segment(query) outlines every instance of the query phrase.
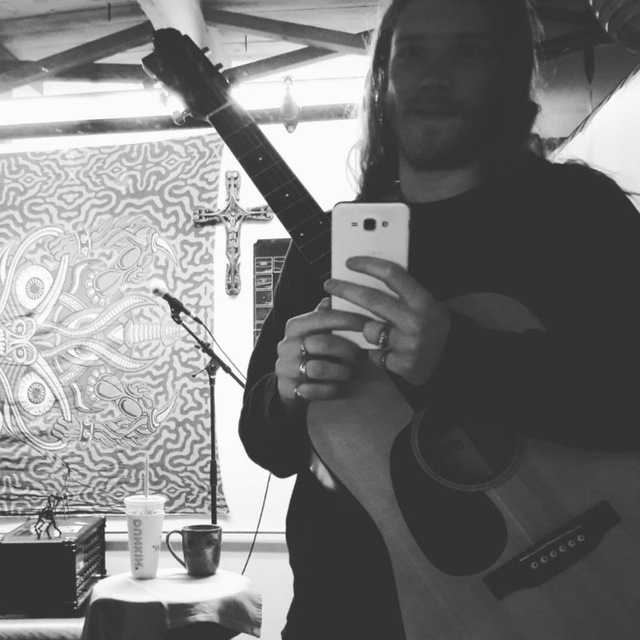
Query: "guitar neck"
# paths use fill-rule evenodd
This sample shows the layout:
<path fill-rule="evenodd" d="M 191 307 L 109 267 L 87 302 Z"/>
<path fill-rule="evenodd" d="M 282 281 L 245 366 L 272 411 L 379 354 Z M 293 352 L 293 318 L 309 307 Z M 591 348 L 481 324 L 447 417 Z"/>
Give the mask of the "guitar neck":
<path fill-rule="evenodd" d="M 208 122 L 214 127 L 279 219 L 291 237 L 293 242 L 319 278 L 324 281 L 330 275 L 330 220 L 280 156 L 253 119 L 241 106 L 229 96 L 224 106 L 206 117 Z"/>
<path fill-rule="evenodd" d="M 154 52 L 144 57 L 142 63 L 146 72 L 183 96 L 191 114 L 213 126 L 266 200 L 291 237 L 293 242 L 319 278 L 324 281 L 330 275 L 330 224 L 329 219 L 279 155 L 250 115 L 230 96 L 228 83 L 219 70 L 219 65 L 214 66 L 189 37 L 172 28 L 154 31 Z"/>

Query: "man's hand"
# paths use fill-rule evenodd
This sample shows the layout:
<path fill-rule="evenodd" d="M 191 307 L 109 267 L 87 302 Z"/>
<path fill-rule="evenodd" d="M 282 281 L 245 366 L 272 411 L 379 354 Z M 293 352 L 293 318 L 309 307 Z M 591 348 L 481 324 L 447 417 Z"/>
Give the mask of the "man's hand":
<path fill-rule="evenodd" d="M 307 402 L 338 397 L 342 385 L 351 378 L 360 350 L 356 345 L 343 337 L 332 335 L 332 330 L 349 330 L 362 332 L 368 319 L 357 314 L 331 310 L 329 298 L 324 298 L 314 311 L 290 319 L 287 323 L 284 339 L 278 344 L 278 357 L 275 368 L 278 381 L 279 395 L 286 410 L 293 410 L 300 401 Z"/>
<path fill-rule="evenodd" d="M 444 348 L 450 328 L 450 314 L 447 308 L 420 285 L 400 266 L 390 261 L 368 257 L 353 257 L 346 262 L 350 270 L 367 274 L 384 282 L 398 297 L 370 288 L 339 280 L 328 280 L 325 284 L 326 292 L 349 301 L 370 311 L 381 319 L 380 321 L 368 319 L 363 328 L 365 340 L 381 348 L 370 352 L 370 358 L 376 363 L 395 373 L 415 385 L 424 384 L 430 377 Z"/>

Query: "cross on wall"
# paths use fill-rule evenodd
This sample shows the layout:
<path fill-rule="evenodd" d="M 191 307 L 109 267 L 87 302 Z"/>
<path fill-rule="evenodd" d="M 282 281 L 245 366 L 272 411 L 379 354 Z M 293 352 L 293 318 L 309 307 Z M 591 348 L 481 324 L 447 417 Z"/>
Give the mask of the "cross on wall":
<path fill-rule="evenodd" d="M 240 228 L 242 223 L 246 221 L 270 221 L 274 215 L 273 211 L 266 205 L 259 207 L 244 209 L 239 205 L 239 196 L 241 181 L 240 173 L 236 169 L 225 172 L 226 204 L 221 210 L 215 210 L 199 208 L 194 211 L 194 223 L 199 226 L 222 223 L 226 231 L 226 254 L 228 261 L 226 269 L 225 286 L 227 294 L 236 295 L 240 292 L 241 282 L 239 270 L 240 252 Z"/>

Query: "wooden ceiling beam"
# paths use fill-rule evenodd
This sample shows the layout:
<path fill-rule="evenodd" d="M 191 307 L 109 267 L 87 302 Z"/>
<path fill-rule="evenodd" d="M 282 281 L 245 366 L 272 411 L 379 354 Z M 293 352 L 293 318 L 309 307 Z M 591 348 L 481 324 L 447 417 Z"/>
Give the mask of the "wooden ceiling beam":
<path fill-rule="evenodd" d="M 116 133 L 182 130 L 198 130 L 207 129 L 215 131 L 208 123 L 188 118 L 185 124 L 178 125 L 170 116 L 155 116 L 151 117 L 139 117 L 44 123 L 32 123 L 0 126 L 0 140 L 8 140 L 46 137 Z M 300 122 L 320 121 L 349 119 L 355 117 L 352 104 L 332 104 L 303 107 L 300 116 Z M 283 119 L 279 108 L 248 111 L 259 125 L 282 124 Z"/>
<path fill-rule="evenodd" d="M 360 35 L 283 21 L 251 16 L 244 14 L 215 9 L 210 7 L 204 7 L 203 12 L 206 23 L 217 27 L 221 26 L 240 30 L 246 32 L 265 36 L 270 36 L 282 40 L 349 54 L 362 54 L 366 52 L 366 43 Z"/>
<path fill-rule="evenodd" d="M 0 43 L 0 65 L 5 61 L 12 63 L 16 63 L 20 61 L 11 51 L 4 46 L 4 44 Z M 30 84 L 31 88 L 41 95 L 43 92 L 42 82 L 35 82 Z"/>
<path fill-rule="evenodd" d="M 0 44 L 0 61 L 16 61 L 19 59 L 1 43 Z"/>
<path fill-rule="evenodd" d="M 227 69 L 224 73 L 230 83 L 237 83 L 287 70 L 322 59 L 337 57 L 344 54 L 328 49 L 316 47 L 305 47 L 300 49 Z M 142 82 L 146 83 L 150 82 L 149 76 L 145 73 L 140 65 L 101 63 L 92 63 L 55 72 L 56 78 L 62 80 L 95 82 L 102 81 Z M 11 71 L 19 74 L 21 69 L 29 69 L 32 62 L 3 59 L 1 53 L 2 46 L 0 43 L 0 77 L 4 72 Z M 364 31 L 356 34 L 366 42 L 370 36 L 371 31 Z"/>
<path fill-rule="evenodd" d="M 120 52 L 149 42 L 153 31 L 151 23 L 147 21 L 135 26 L 39 60 L 27 63 L 18 69 L 10 69 L 0 74 L 0 93 L 46 78 L 75 67 L 102 59 Z"/>
<path fill-rule="evenodd" d="M 230 83 L 236 83 L 257 78 L 292 69 L 322 59 L 337 57 L 344 54 L 328 49 L 319 47 L 307 47 L 293 51 L 269 57 L 258 61 L 237 66 L 223 71 Z M 371 31 L 364 31 L 357 34 L 365 43 L 370 38 Z"/>
<path fill-rule="evenodd" d="M 283 71 L 289 70 L 313 62 L 323 59 L 327 59 L 343 55 L 334 51 L 316 47 L 306 47 L 294 51 L 269 57 L 264 59 L 230 68 L 224 71 L 225 77 L 233 84 L 266 76 Z"/>
<path fill-rule="evenodd" d="M 18 37 L 43 33 L 58 33 L 83 28 L 89 25 L 96 24 L 107 27 L 111 25 L 115 26 L 124 23 L 138 23 L 146 20 L 146 16 L 139 6 L 134 4 L 121 5 L 123 4 L 104 3 L 101 8 L 54 12 L 16 18 L 9 18 L 0 20 L 0 37 Z"/>
<path fill-rule="evenodd" d="M 143 69 L 141 65 L 129 64 L 95 63 L 78 66 L 56 72 L 55 79 L 69 81 L 92 82 L 131 82 L 148 84 L 152 81 Z M 20 69 L 29 68 L 32 63 L 25 61 L 18 61 L 0 60 L 0 75 L 6 71 L 12 71 L 16 72 Z"/>
<path fill-rule="evenodd" d="M 588 48 L 611 43 L 612 41 L 608 35 L 602 30 L 586 29 L 554 38 L 546 41 L 539 53 L 541 60 L 547 60 L 567 55 L 576 51 L 584 50 Z"/>
<path fill-rule="evenodd" d="M 549 21 L 577 27 L 590 28 L 597 27 L 599 24 L 595 16 L 592 12 L 587 10 L 581 11 L 574 11 L 562 8 L 550 3 L 540 3 L 536 10 L 537 15 L 545 22 Z"/>

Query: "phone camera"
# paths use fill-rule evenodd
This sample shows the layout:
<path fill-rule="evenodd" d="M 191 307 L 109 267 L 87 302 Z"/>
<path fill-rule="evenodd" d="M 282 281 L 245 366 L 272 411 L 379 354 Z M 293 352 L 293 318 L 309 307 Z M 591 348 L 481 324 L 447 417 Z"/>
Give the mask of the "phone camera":
<path fill-rule="evenodd" d="M 375 230 L 376 226 L 376 220 L 373 218 L 366 218 L 363 225 L 365 230 L 370 231 Z"/>

